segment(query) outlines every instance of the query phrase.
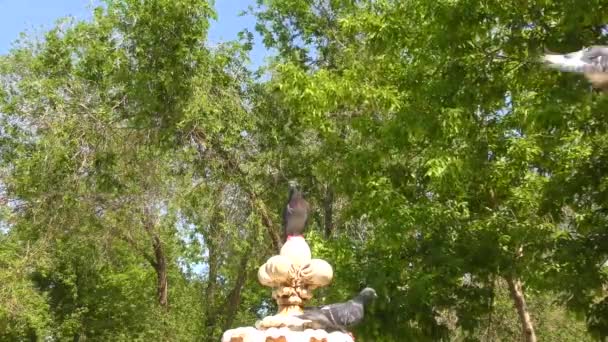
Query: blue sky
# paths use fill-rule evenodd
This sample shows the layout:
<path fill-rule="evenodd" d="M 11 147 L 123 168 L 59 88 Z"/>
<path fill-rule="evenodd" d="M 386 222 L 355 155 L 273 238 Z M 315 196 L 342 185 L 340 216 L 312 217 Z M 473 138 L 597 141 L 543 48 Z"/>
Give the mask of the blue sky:
<path fill-rule="evenodd" d="M 57 18 L 68 16 L 73 16 L 80 19 L 86 19 L 90 17 L 90 7 L 93 0 L 0 0 L 0 55 L 8 52 L 12 44 L 19 36 L 19 32 L 51 28 Z M 216 0 L 216 10 L 218 14 L 218 22 L 213 22 L 209 35 L 209 42 L 213 44 L 222 41 L 236 39 L 238 32 L 244 28 L 248 28 L 251 32 L 255 32 L 254 28 L 255 22 L 252 16 L 238 17 L 239 12 L 254 4 L 256 0 Z M 255 45 L 251 55 L 252 67 L 256 67 L 262 64 L 267 53 L 256 33 Z"/>

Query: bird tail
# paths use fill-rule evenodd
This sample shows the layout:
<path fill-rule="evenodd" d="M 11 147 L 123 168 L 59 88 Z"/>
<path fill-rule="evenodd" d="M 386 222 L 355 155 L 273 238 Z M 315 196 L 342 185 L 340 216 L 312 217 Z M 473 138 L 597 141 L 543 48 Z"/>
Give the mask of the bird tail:
<path fill-rule="evenodd" d="M 296 317 L 303 320 L 314 320 L 318 318 L 318 317 L 319 316 L 314 313 L 309 312 L 305 312 L 303 313 L 294 317 Z"/>
<path fill-rule="evenodd" d="M 310 313 L 304 312 L 304 313 L 299 315 L 295 315 L 296 318 L 303 320 L 310 321 L 307 325 L 311 328 L 315 329 L 324 328 L 318 324 L 317 321 L 319 317 L 315 315 Z"/>
<path fill-rule="evenodd" d="M 315 311 L 309 311 L 299 315 L 294 316 L 303 320 L 308 320 L 312 322 L 308 326 L 313 329 L 321 329 L 325 330 L 329 332 L 335 331 L 348 332 L 345 328 L 338 325 L 331 321 L 322 313 Z"/>
<path fill-rule="evenodd" d="M 546 54 L 555 55 L 560 54 L 555 52 L 554 52 L 545 47 L 544 48 L 544 53 Z"/>

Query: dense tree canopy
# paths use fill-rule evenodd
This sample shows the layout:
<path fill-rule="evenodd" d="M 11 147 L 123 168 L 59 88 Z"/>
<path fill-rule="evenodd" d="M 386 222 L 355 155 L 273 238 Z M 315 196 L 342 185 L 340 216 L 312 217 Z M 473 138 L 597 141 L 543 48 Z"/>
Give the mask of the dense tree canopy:
<path fill-rule="evenodd" d="M 287 180 L 298 179 L 313 210 L 307 237 L 315 254 L 333 265 L 336 278 L 329 288 L 317 290 L 316 303 L 343 301 L 365 286 L 373 286 L 381 296 L 355 333 L 360 341 L 515 340 L 584 341 L 608 337 L 608 97 L 593 92 L 581 77 L 545 70 L 537 61 L 544 48 L 564 52 L 606 42 L 607 1 L 426 1 L 261 0 L 252 10 L 266 45 L 278 53 L 266 67 L 268 78 L 257 78 L 246 67 L 252 36 L 211 48 L 206 43 L 206 33 L 214 13 L 212 3 L 200 0 L 106 0 L 89 22 L 62 21 L 40 39 L 26 37 L 8 54 L 0 57 L 0 340 L 216 340 L 229 327 L 249 325 L 275 309 L 268 290 L 257 284 L 256 270 L 281 245 L 279 217 L 287 195 Z"/>

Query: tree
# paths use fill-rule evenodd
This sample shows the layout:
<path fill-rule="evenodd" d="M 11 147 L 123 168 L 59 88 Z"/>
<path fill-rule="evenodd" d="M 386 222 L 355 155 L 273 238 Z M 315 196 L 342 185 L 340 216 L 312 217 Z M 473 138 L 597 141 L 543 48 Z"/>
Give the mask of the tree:
<path fill-rule="evenodd" d="M 62 21 L 40 41 L 28 40 L 0 61 L 1 92 L 3 185 L 12 204 L 6 238 L 31 245 L 44 253 L 35 260 L 39 265 L 28 263 L 15 275 L 16 280 L 8 284 L 10 293 L 18 293 L 25 284 L 37 293 L 28 312 L 19 316 L 9 309 L 8 331 L 31 332 L 33 338 L 84 339 L 88 337 L 107 339 L 190 339 L 200 335 L 216 341 L 218 330 L 236 322 L 239 315 L 250 318 L 257 313 L 239 313 L 241 302 L 255 302 L 242 296 L 259 290 L 244 291 L 245 284 L 252 282 L 258 254 L 242 248 L 262 242 L 258 212 L 266 207 L 246 179 L 237 156 L 249 146 L 240 135 L 249 127 L 246 106 L 248 74 L 243 66 L 246 51 L 242 44 L 229 43 L 212 50 L 204 45 L 209 19 L 214 15 L 209 3 L 197 1 L 109 1 L 95 10 L 92 22 Z M 201 248 L 195 241 L 215 241 L 218 228 L 243 240 L 224 239 L 225 260 L 203 259 L 195 253 L 213 249 L 212 244 Z M 216 213 L 204 212 L 207 217 L 194 216 L 202 201 L 218 202 L 218 211 L 239 211 L 208 231 L 205 226 Z M 218 182 L 249 185 L 247 201 L 221 201 L 227 192 L 219 190 Z M 188 272 L 195 261 L 203 261 L 216 270 L 206 279 Z M 11 255 L 22 256 L 30 250 L 17 245 Z M 221 280 L 221 294 L 211 290 Z M 14 299 L 2 296 L 3 306 Z M 256 211 L 247 210 L 248 203 L 255 204 Z M 214 319 L 219 325 L 205 326 Z M 199 291 L 206 285 L 209 291 Z"/>
<path fill-rule="evenodd" d="M 361 2 L 288 0 L 257 3 L 258 28 L 267 45 L 281 52 L 275 61 L 273 78 L 268 84 L 268 92 L 276 92 L 282 120 L 273 127 L 280 132 L 282 121 L 297 125 L 295 141 L 313 136 L 318 150 L 312 173 L 331 180 L 338 196 L 349 198 L 342 222 L 365 217 L 369 224 L 357 228 L 364 237 L 358 253 L 364 254 L 361 278 L 372 279 L 394 299 L 385 308 L 388 319 L 378 322 L 379 330 L 399 341 L 412 326 L 430 338 L 448 337 L 450 328 L 436 318 L 444 309 L 456 312 L 458 328 L 471 332 L 478 330 L 492 310 L 491 299 L 496 278 L 506 281 L 521 321 L 522 335 L 529 341 L 536 341 L 534 323 L 543 320 L 528 309 L 526 292 L 543 291 L 572 294 L 574 289 L 563 289 L 576 283 L 578 290 L 585 293 L 580 308 L 591 306 L 607 279 L 601 263 L 607 252 L 599 246 L 592 252 L 567 257 L 562 245 L 581 246 L 586 239 L 593 246 L 605 245 L 603 235 L 588 235 L 583 225 L 576 224 L 564 230 L 565 217 L 560 214 L 565 202 L 584 196 L 578 190 L 557 195 L 551 189 L 564 181 L 557 174 L 573 176 L 562 167 L 586 164 L 568 162 L 568 158 L 593 158 L 579 149 L 603 134 L 604 128 L 584 129 L 585 123 L 601 121 L 604 106 L 568 75 L 557 75 L 541 68 L 536 61 L 544 45 L 566 50 L 595 43 L 602 38 L 603 21 L 595 13 L 596 3 L 574 7 L 550 2 L 522 8 L 517 2 L 486 3 L 441 1 L 385 1 Z M 572 282 L 574 270 L 594 279 L 584 284 Z M 567 263 L 571 269 L 567 272 L 556 265 Z M 581 30 L 573 18 L 588 25 Z M 309 149 L 297 150 L 302 159 Z M 576 230 L 578 238 L 564 238 Z M 598 201 L 588 207 L 604 207 Z M 604 231 L 603 224 L 593 226 Z"/>

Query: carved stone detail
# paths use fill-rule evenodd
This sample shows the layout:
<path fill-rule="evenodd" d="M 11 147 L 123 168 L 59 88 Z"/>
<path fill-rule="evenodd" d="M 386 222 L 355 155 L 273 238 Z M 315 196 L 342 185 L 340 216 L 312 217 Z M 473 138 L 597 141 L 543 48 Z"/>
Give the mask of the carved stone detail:
<path fill-rule="evenodd" d="M 258 280 L 262 285 L 272 288 L 272 296 L 276 301 L 279 307 L 276 315 L 268 316 L 257 322 L 254 327 L 237 328 L 226 331 L 222 338 L 222 342 L 286 342 L 290 341 L 315 342 L 353 342 L 352 335 L 339 332 L 329 333 L 323 330 L 312 329 L 311 321 L 301 319 L 295 316 L 302 313 L 305 303 L 313 297 L 313 290 L 329 285 L 333 278 L 333 269 L 326 261 L 319 259 L 312 259 L 310 248 L 303 237 L 290 237 L 281 249 L 280 254 L 270 257 L 258 270 Z"/>
<path fill-rule="evenodd" d="M 258 278 L 261 284 L 273 288 L 272 295 L 279 307 L 277 315 L 287 316 L 302 313 L 302 309 L 305 303 L 312 298 L 314 289 L 328 285 L 333 277 L 333 269 L 326 261 L 319 259 L 311 259 L 311 251 L 303 237 L 292 237 L 283 245 L 280 255 L 269 258 L 267 262 L 258 269 Z M 262 322 L 262 328 L 278 327 L 283 326 L 271 319 Z"/>

